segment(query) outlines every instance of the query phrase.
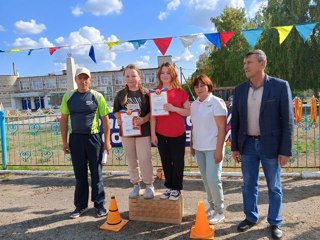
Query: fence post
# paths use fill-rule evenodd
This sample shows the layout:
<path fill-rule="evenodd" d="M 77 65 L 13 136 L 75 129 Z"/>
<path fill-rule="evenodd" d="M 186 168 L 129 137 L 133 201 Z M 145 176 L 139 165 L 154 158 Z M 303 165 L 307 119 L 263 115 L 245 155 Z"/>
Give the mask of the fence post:
<path fill-rule="evenodd" d="M 0 104 L 0 123 L 1 139 L 2 157 L 2 163 L 3 169 L 6 169 L 7 167 L 7 153 L 6 136 L 5 118 L 4 110 L 2 104 Z"/>

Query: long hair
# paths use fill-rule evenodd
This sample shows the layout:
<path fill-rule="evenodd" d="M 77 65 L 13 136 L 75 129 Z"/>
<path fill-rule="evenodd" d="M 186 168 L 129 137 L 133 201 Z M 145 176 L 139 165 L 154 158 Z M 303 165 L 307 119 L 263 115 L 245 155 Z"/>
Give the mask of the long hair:
<path fill-rule="evenodd" d="M 123 71 L 123 76 L 125 76 L 125 71 L 128 69 L 135 70 L 138 74 L 140 78 L 140 80 L 142 75 L 140 70 L 136 65 L 132 64 L 130 64 L 126 66 Z M 121 106 L 124 106 L 127 102 L 128 98 L 129 88 L 127 84 L 126 85 L 124 91 L 124 95 L 122 100 L 121 102 Z M 138 83 L 139 92 L 140 90 L 142 97 L 142 101 L 144 105 L 146 103 L 146 99 L 145 94 L 146 92 L 143 87 L 140 81 Z"/>
<path fill-rule="evenodd" d="M 181 88 L 181 86 L 178 79 L 178 75 L 175 67 L 169 62 L 164 62 L 160 67 L 157 74 L 157 79 L 158 77 L 159 83 L 158 88 L 162 88 L 163 86 L 163 82 L 161 80 L 160 75 L 161 77 L 161 72 L 163 67 L 167 67 L 169 71 L 169 73 L 171 77 L 171 81 L 170 86 L 173 88 Z"/>

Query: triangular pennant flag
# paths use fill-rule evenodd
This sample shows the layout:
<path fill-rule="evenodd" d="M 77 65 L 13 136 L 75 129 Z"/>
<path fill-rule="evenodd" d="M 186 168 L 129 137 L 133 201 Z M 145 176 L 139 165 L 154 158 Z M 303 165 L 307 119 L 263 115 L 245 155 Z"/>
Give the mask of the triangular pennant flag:
<path fill-rule="evenodd" d="M 303 39 L 305 43 L 306 41 L 311 34 L 316 25 L 316 23 L 310 23 L 312 24 L 307 24 L 295 25 L 295 27 L 298 32 Z"/>
<path fill-rule="evenodd" d="M 14 48 L 7 51 L 8 52 L 20 52 L 22 51 L 18 48 Z"/>
<path fill-rule="evenodd" d="M 246 39 L 249 44 L 251 48 L 254 48 L 257 42 L 263 31 L 263 29 L 252 29 L 248 30 L 243 30 L 242 33 Z"/>
<path fill-rule="evenodd" d="M 6 51 L 0 50 L 0 52 L 4 52 Z"/>
<path fill-rule="evenodd" d="M 209 41 L 219 49 L 221 48 L 220 39 L 220 34 L 218 33 L 213 33 L 209 34 L 204 34 Z"/>
<path fill-rule="evenodd" d="M 114 47 L 118 45 L 121 41 L 119 39 L 118 41 L 110 42 L 106 42 L 106 43 L 108 46 L 109 50 L 110 50 Z"/>
<path fill-rule="evenodd" d="M 179 37 L 180 40 L 184 46 L 184 48 L 188 48 L 198 39 L 198 35 L 191 35 L 189 36 L 183 36 Z"/>
<path fill-rule="evenodd" d="M 135 49 L 138 49 L 139 48 L 146 43 L 147 40 L 146 39 L 142 39 L 140 40 L 135 40 L 127 41 L 131 43 L 132 43 Z"/>
<path fill-rule="evenodd" d="M 276 28 L 279 34 L 279 40 L 280 46 L 287 37 L 291 31 L 293 27 L 293 25 L 289 26 L 281 26 L 275 27 L 274 26 L 275 30 Z"/>
<path fill-rule="evenodd" d="M 29 49 L 28 54 L 28 56 L 31 55 L 31 54 L 34 49 Z"/>
<path fill-rule="evenodd" d="M 93 44 L 90 49 L 89 54 L 90 58 L 96 63 L 96 61 L 94 49 Z"/>
<path fill-rule="evenodd" d="M 170 38 L 163 38 L 153 39 L 154 42 L 162 54 L 162 55 L 166 55 L 165 54 L 171 42 L 172 38 L 173 37 L 168 37 Z"/>
<path fill-rule="evenodd" d="M 222 46 L 226 47 L 227 42 L 233 37 L 234 33 L 235 32 L 220 32 L 220 38 L 222 45 Z"/>
<path fill-rule="evenodd" d="M 63 47 L 51 47 L 50 49 L 49 47 L 49 52 L 51 56 L 56 50 L 57 50 Z"/>

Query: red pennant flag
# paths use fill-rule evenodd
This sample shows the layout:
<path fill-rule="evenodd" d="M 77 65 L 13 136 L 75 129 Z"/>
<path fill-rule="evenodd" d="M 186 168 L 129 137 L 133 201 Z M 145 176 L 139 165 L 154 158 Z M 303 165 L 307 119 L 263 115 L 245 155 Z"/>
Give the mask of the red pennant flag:
<path fill-rule="evenodd" d="M 235 32 L 220 32 L 220 38 L 222 45 L 222 46 L 226 47 L 227 42 L 233 37 L 234 33 Z"/>
<path fill-rule="evenodd" d="M 51 56 L 56 50 L 57 50 L 63 47 L 51 47 L 50 49 L 49 47 L 49 52 Z"/>
<path fill-rule="evenodd" d="M 168 38 L 163 38 L 153 39 L 154 42 L 162 54 L 162 55 L 166 55 L 165 54 L 171 42 L 172 38 L 172 37 Z"/>

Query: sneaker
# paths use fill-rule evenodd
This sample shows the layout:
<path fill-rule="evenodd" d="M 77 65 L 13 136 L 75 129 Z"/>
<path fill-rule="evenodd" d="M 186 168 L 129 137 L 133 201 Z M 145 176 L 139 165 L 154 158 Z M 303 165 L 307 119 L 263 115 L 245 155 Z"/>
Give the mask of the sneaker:
<path fill-rule="evenodd" d="M 214 212 L 214 211 L 210 206 L 206 211 L 207 218 L 209 219 L 213 216 Z"/>
<path fill-rule="evenodd" d="M 168 199 L 170 197 L 171 189 L 166 189 L 166 190 L 160 197 L 160 199 Z"/>
<path fill-rule="evenodd" d="M 146 188 L 144 192 L 144 199 L 153 199 L 154 197 L 154 187 L 151 185 L 146 185 Z"/>
<path fill-rule="evenodd" d="M 140 191 L 141 189 L 139 184 L 134 184 L 133 188 L 129 195 L 129 198 L 134 199 L 138 198 L 140 194 Z"/>
<path fill-rule="evenodd" d="M 107 215 L 107 211 L 104 207 L 100 207 L 102 208 L 97 209 L 97 211 L 96 215 L 98 218 L 103 217 Z"/>
<path fill-rule="evenodd" d="M 179 199 L 181 194 L 182 193 L 178 190 L 172 190 L 170 193 L 169 201 L 170 200 L 174 200 L 174 201 Z"/>
<path fill-rule="evenodd" d="M 221 214 L 215 212 L 211 217 L 209 220 L 209 224 L 216 224 L 224 220 L 225 218 L 225 217 L 223 213 Z"/>
<path fill-rule="evenodd" d="M 72 212 L 70 213 L 69 217 L 74 219 L 79 217 L 89 209 L 87 208 L 82 208 L 84 209 L 77 208 Z"/>

